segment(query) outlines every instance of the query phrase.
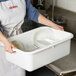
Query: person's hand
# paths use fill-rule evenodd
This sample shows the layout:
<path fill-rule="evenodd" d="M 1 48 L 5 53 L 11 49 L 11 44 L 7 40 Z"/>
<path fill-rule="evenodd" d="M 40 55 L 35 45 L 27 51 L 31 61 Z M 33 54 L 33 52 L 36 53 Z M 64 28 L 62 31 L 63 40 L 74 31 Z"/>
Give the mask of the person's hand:
<path fill-rule="evenodd" d="M 5 37 L 1 31 L 0 32 L 0 40 L 4 45 L 4 47 L 6 51 L 11 53 L 15 53 L 16 52 L 12 50 L 17 48 Z"/>
<path fill-rule="evenodd" d="M 64 31 L 64 28 L 61 26 L 56 24 L 51 28 L 55 28 L 53 29 Z"/>
<path fill-rule="evenodd" d="M 10 53 L 14 53 L 16 52 L 12 50 L 17 48 L 9 41 L 7 39 L 4 43 L 5 51 L 6 51 Z"/>

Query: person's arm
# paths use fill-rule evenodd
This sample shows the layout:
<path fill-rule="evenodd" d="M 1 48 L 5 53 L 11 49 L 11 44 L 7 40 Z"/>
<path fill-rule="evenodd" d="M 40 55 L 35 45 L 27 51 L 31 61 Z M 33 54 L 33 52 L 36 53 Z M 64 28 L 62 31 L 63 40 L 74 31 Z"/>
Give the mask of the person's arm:
<path fill-rule="evenodd" d="M 38 21 L 39 11 L 34 7 L 32 5 L 30 1 L 31 0 L 25 0 L 26 2 L 26 17 L 24 18 L 28 18 L 26 19 L 34 21 L 38 23 Z"/>
<path fill-rule="evenodd" d="M 58 30 L 62 30 L 63 32 L 64 28 L 61 26 L 56 24 L 42 15 L 40 13 L 38 17 L 38 22 L 45 25 L 53 28 Z"/>
<path fill-rule="evenodd" d="M 9 41 L 8 40 L 3 34 L 0 30 L 0 40 L 4 45 L 6 51 L 12 53 L 13 53 L 15 52 L 11 49 L 13 48 L 17 48 Z"/>
<path fill-rule="evenodd" d="M 40 14 L 36 8 L 31 5 L 30 0 L 26 0 L 26 18 L 30 20 L 32 20 L 38 23 L 45 24 L 43 25 L 49 26 L 55 29 L 60 30 L 64 30 L 63 27 L 54 23 L 50 20 L 46 18 L 42 15 Z"/>

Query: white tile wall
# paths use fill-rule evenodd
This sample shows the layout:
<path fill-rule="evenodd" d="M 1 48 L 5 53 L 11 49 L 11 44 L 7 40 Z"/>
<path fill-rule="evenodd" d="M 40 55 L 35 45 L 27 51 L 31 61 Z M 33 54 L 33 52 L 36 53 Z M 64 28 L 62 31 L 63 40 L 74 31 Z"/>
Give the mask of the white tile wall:
<path fill-rule="evenodd" d="M 76 0 L 55 0 L 56 7 L 57 6 L 71 11 L 76 12 Z M 46 4 L 47 9 L 48 7 L 51 3 L 52 0 L 45 0 Z"/>
<path fill-rule="evenodd" d="M 76 0 L 56 0 L 56 6 L 66 9 L 71 11 L 76 12 Z"/>

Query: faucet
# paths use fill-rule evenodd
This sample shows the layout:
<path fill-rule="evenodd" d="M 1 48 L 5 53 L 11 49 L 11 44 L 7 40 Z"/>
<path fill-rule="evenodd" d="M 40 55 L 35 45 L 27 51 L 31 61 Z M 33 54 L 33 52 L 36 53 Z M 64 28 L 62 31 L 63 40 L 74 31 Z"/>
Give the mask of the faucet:
<path fill-rule="evenodd" d="M 52 19 L 50 20 L 54 21 L 54 7 L 55 3 L 54 5 L 55 1 L 56 0 L 52 0 Z"/>

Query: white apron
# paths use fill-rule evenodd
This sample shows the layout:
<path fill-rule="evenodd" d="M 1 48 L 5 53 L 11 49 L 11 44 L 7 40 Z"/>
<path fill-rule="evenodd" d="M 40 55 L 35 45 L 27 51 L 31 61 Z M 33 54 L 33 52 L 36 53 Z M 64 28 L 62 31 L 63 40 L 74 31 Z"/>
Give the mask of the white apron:
<path fill-rule="evenodd" d="M 25 11 L 26 7 L 25 0 L 7 0 L 9 1 L 1 2 L 0 3 L 0 20 L 3 26 L 3 27 L 5 30 L 4 34 L 8 37 L 9 37 L 19 34 L 21 32 L 20 28 L 24 21 L 24 18 L 26 14 L 26 9 Z M 0 47 L 0 76 L 25 76 L 25 70 L 24 70 L 17 66 L 11 63 L 6 60 L 5 53 L 4 49 Z M 9 8 L 14 6 L 18 6 L 15 8 L 13 8 L 11 9 Z"/>

